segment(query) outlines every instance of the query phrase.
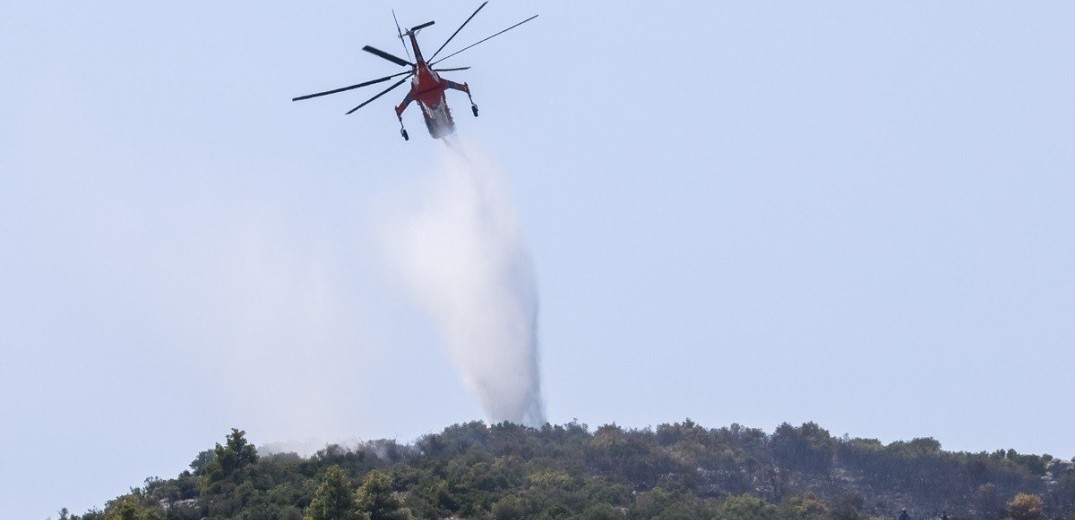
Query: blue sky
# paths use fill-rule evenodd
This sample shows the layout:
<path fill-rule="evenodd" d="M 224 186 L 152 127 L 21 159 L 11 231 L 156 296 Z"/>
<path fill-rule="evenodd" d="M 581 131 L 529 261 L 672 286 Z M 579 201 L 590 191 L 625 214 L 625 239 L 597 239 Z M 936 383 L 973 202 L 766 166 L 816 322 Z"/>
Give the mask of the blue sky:
<path fill-rule="evenodd" d="M 549 420 L 642 427 L 687 418 L 715 427 L 735 422 L 771 430 L 782 422 L 816 421 L 834 433 L 891 440 L 933 435 L 948 449 L 979 451 L 1006 448 L 1071 457 L 1075 295 L 1075 71 L 1075 7 L 1065 2 L 797 2 L 584 3 L 491 3 L 457 39 L 463 45 L 538 12 L 538 20 L 444 63 L 475 68 L 450 77 L 470 83 L 482 117 L 467 115 L 465 96 L 450 96 L 460 134 L 486 151 L 511 175 L 513 197 L 539 282 L 542 387 Z M 235 425 L 257 442 L 394 437 L 404 441 L 483 414 L 462 385 L 430 321 L 387 273 L 377 237 L 394 203 L 405 200 L 434 166 L 439 143 L 428 139 L 415 112 L 407 115 L 412 141 L 401 141 L 391 109 L 401 91 L 346 117 L 364 91 L 292 104 L 289 98 L 396 72 L 393 65 L 359 51 L 366 43 L 397 52 L 388 2 L 189 2 L 175 5 L 40 1 L 0 5 L 0 333 L 0 500 L 20 518 L 44 518 L 64 506 L 81 513 L 153 475 L 173 476 Z M 404 26 L 436 20 L 420 41 L 433 50 L 478 3 L 408 2 L 394 6 Z"/>

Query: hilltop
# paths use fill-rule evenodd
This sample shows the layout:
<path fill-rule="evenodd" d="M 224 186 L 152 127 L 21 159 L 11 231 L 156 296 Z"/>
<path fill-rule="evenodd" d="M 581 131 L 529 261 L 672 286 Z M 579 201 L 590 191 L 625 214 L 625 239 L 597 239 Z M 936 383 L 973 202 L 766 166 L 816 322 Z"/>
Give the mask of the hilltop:
<path fill-rule="evenodd" d="M 188 470 L 171 479 L 148 478 L 144 485 L 108 502 L 104 510 L 71 516 L 62 510 L 61 519 L 125 519 L 197 520 L 202 519 L 303 519 L 510 518 L 792 520 L 863 520 L 895 517 L 905 507 L 912 520 L 934 519 L 946 512 L 951 520 L 1035 520 L 1054 519 L 1075 520 L 1075 466 L 1072 461 L 1006 450 L 976 453 L 946 451 L 931 437 L 885 444 L 873 439 L 835 437 L 815 423 L 779 426 L 772 434 L 739 425 L 709 429 L 688 420 L 644 429 L 626 429 L 610 424 L 593 429 L 578 423 L 529 428 L 507 423 L 488 426 L 480 421 L 455 425 L 407 444 L 382 439 L 350 447 L 330 445 L 307 459 L 293 453 L 259 454 L 242 431 L 233 429 L 223 443 L 196 455 Z"/>

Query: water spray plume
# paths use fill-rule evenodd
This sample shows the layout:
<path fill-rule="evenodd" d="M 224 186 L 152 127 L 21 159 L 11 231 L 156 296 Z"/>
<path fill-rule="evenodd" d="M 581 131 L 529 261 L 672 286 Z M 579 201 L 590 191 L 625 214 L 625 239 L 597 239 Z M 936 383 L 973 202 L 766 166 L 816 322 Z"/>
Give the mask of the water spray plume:
<path fill-rule="evenodd" d="M 545 422 L 540 392 L 537 326 L 538 302 L 533 269 L 512 204 L 506 177 L 487 157 L 458 140 L 439 154 L 438 166 L 430 180 L 423 205 L 404 220 L 402 231 L 393 234 L 395 259 L 411 292 L 437 325 L 468 389 L 476 396 L 490 422 L 506 421 L 535 427 Z"/>

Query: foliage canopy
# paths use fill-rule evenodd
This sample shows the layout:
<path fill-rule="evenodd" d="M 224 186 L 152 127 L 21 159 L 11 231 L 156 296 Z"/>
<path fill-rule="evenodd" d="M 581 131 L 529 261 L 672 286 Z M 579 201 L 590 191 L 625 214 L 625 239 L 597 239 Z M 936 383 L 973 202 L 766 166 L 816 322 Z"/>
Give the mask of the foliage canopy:
<path fill-rule="evenodd" d="M 405 520 L 413 518 L 555 519 L 858 520 L 895 517 L 900 508 L 907 508 L 912 520 L 936 519 L 945 510 L 951 520 L 1075 520 L 1075 468 L 1072 462 L 1002 450 L 990 453 L 945 452 L 934 438 L 884 444 L 874 439 L 836 438 L 817 424 L 781 425 L 772 434 L 735 424 L 708 430 L 689 420 L 640 430 L 604 425 L 592 431 L 584 424 L 547 425 L 534 429 L 506 423 L 488 426 L 480 421 L 454 425 L 406 445 L 390 440 L 368 442 L 351 448 L 330 445 L 307 459 L 291 453 L 260 455 L 241 430 L 233 429 L 223 444 L 198 454 L 188 470 L 171 479 L 146 478 L 145 485 L 80 516 L 62 513 L 63 520 L 262 520 Z"/>

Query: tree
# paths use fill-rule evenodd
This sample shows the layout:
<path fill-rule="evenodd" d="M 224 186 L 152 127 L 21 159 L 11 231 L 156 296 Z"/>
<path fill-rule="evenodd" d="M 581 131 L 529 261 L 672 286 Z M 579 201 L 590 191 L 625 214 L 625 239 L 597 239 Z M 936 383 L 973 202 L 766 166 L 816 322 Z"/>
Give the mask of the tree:
<path fill-rule="evenodd" d="M 214 451 L 215 457 L 204 465 L 204 472 L 206 491 L 213 493 L 220 492 L 222 482 L 229 480 L 235 481 L 240 479 L 242 470 L 246 467 L 257 462 L 258 458 L 256 448 L 245 439 L 245 432 L 232 427 L 232 433 L 226 437 L 226 445 L 222 446 L 217 442 Z M 200 456 L 194 463 L 202 461 L 204 457 Z"/>
<path fill-rule="evenodd" d="M 1014 520 L 1038 520 L 1043 517 L 1042 500 L 1038 495 L 1023 493 L 1017 493 L 1007 505 L 1008 517 Z"/>
<path fill-rule="evenodd" d="M 355 520 L 359 517 L 356 513 L 355 495 L 352 484 L 340 466 L 332 465 L 326 470 L 310 504 L 304 520 Z"/>
<path fill-rule="evenodd" d="M 852 492 L 845 494 L 835 501 L 832 510 L 832 514 L 835 520 L 866 520 L 868 517 L 862 511 L 864 504 L 864 499 L 857 493 Z"/>
<path fill-rule="evenodd" d="M 226 437 L 226 446 L 222 446 L 218 443 L 215 448 L 216 459 L 225 477 L 230 476 L 247 465 L 255 463 L 258 457 L 256 452 L 256 448 L 245 439 L 245 432 L 232 427 L 232 433 Z"/>
<path fill-rule="evenodd" d="M 129 495 L 108 509 L 104 517 L 105 520 L 157 520 L 159 517 L 155 511 L 142 505 L 135 496 Z"/>
<path fill-rule="evenodd" d="M 978 515 L 981 520 L 992 520 L 999 518 L 1002 502 L 998 496 L 996 484 L 991 483 L 980 485 L 974 498 L 974 504 L 978 511 Z"/>
<path fill-rule="evenodd" d="M 216 456 L 215 451 L 210 449 L 200 452 L 194 460 L 190 463 L 190 467 L 194 475 L 199 476 L 203 475 L 207 470 L 208 465 L 214 460 Z"/>
<path fill-rule="evenodd" d="M 514 494 L 510 494 L 503 497 L 491 507 L 491 514 L 495 520 L 511 520 L 533 516 L 533 507 L 523 498 Z"/>
<path fill-rule="evenodd" d="M 774 517 L 776 508 L 763 500 L 750 494 L 745 493 L 738 495 L 733 495 L 728 497 L 718 506 L 717 513 L 717 518 L 721 520 L 766 520 Z"/>
<path fill-rule="evenodd" d="M 793 427 L 787 423 L 781 424 L 770 438 L 772 454 L 783 468 L 805 472 L 826 473 L 831 468 L 833 456 L 835 452 L 835 442 L 828 431 L 811 422 L 807 422 L 798 428 Z"/>
<path fill-rule="evenodd" d="M 392 492 L 392 482 L 389 475 L 379 470 L 373 470 L 367 474 L 362 485 L 358 490 L 356 500 L 359 511 L 369 515 L 369 520 L 406 520 L 407 516 L 402 509 L 401 503 Z"/>
<path fill-rule="evenodd" d="M 807 494 L 794 496 L 785 501 L 779 506 L 777 516 L 780 520 L 830 520 L 831 514 L 825 503 L 810 493 Z"/>
<path fill-rule="evenodd" d="M 589 506 L 581 515 L 582 520 L 621 520 L 625 518 L 625 512 L 606 503 L 598 503 Z"/>

